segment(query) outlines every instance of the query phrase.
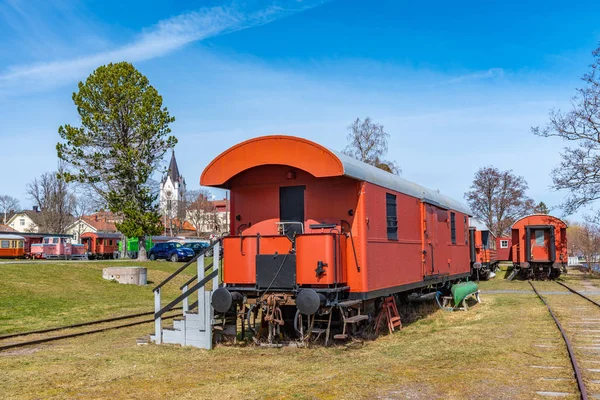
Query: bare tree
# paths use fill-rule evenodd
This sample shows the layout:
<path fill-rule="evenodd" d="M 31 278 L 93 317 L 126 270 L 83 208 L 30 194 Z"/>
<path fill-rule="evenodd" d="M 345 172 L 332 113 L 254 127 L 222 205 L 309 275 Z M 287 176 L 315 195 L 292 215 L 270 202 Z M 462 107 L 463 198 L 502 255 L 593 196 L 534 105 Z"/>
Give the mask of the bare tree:
<path fill-rule="evenodd" d="M 198 190 L 194 191 L 190 191 L 186 193 L 187 201 L 187 210 L 186 208 L 187 219 L 196 230 L 196 235 L 199 236 L 201 232 L 205 231 L 210 232 L 219 230 L 219 220 L 217 210 L 214 204 L 210 200 L 211 194 L 206 190 Z"/>
<path fill-rule="evenodd" d="M 583 75 L 582 79 L 585 83 L 584 87 L 576 90 L 576 94 L 572 99 L 572 109 L 568 112 L 552 109 L 549 116 L 550 122 L 544 127 L 533 127 L 532 132 L 537 135 L 545 137 L 555 136 L 572 143 L 574 147 L 565 147 L 561 155 L 562 160 L 557 168 L 552 171 L 553 189 L 567 189 L 570 193 L 566 201 L 562 206 L 567 214 L 571 214 L 581 207 L 591 203 L 600 198 L 600 58 L 600 47 L 593 51 L 594 62 L 590 67 L 590 71 Z"/>
<path fill-rule="evenodd" d="M 8 195 L 0 195 L 0 212 L 4 214 L 3 220 L 3 224 L 6 224 L 7 220 L 7 216 L 10 212 L 19 209 L 19 200 L 15 198 Z"/>
<path fill-rule="evenodd" d="M 568 233 L 570 251 L 573 256 L 583 257 L 587 266 L 590 272 L 593 263 L 598 261 L 598 257 L 600 254 L 600 227 L 589 218 L 586 217 L 584 223 L 574 223 L 569 226 Z"/>
<path fill-rule="evenodd" d="M 532 212 L 534 207 L 533 201 L 526 196 L 527 184 L 524 178 L 513 174 L 512 171 L 502 171 L 492 166 L 488 166 L 479 169 L 475 174 L 474 179 L 469 191 L 464 194 L 476 218 L 482 219 L 496 236 L 502 236 L 508 233 L 511 225 L 520 217 Z"/>
<path fill-rule="evenodd" d="M 383 125 L 379 124 L 373 122 L 370 117 L 366 117 L 363 122 L 358 117 L 348 128 L 349 132 L 347 136 L 348 144 L 343 153 L 364 162 L 391 173 L 398 175 L 401 171 L 395 161 L 385 160 L 384 158 L 388 151 L 388 140 L 390 135 L 385 131 Z"/>
<path fill-rule="evenodd" d="M 92 197 L 88 194 L 81 193 L 73 196 L 72 213 L 73 219 L 76 221 L 89 214 L 95 209 L 95 204 L 97 204 L 97 200 Z M 77 232 L 77 239 L 78 243 L 81 243 L 81 236 L 83 232 L 83 226 L 79 222 L 76 228 Z"/>
<path fill-rule="evenodd" d="M 57 233 L 65 233 L 66 228 L 72 220 L 72 213 L 76 200 L 75 195 L 68 189 L 68 184 L 58 177 L 57 172 L 47 172 L 26 185 L 26 191 L 30 198 L 35 202 L 41 213 L 41 219 L 42 223 L 40 227 L 42 231 Z"/>

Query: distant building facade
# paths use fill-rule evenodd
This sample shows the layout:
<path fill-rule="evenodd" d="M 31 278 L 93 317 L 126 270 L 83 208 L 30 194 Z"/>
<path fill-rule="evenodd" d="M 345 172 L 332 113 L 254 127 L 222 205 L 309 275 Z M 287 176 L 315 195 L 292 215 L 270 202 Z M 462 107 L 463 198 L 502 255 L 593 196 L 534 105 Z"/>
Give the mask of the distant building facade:
<path fill-rule="evenodd" d="M 34 206 L 32 210 L 25 210 L 16 213 L 11 216 L 6 225 L 18 232 L 39 232 L 40 226 L 42 226 L 42 215 L 37 206 Z"/>
<path fill-rule="evenodd" d="M 115 223 L 119 222 L 113 213 L 105 211 L 101 211 L 96 213 L 79 218 L 66 228 L 66 233 L 72 235 L 74 243 L 81 243 L 81 235 L 88 232 L 95 233 L 101 232 L 112 233 L 116 233 L 117 229 Z"/>

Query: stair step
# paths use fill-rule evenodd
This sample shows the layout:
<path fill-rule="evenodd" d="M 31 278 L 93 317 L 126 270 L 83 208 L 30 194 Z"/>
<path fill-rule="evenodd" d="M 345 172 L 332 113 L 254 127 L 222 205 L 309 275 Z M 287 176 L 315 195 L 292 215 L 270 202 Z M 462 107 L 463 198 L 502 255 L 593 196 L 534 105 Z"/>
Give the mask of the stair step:
<path fill-rule="evenodd" d="M 349 337 L 348 336 L 347 334 L 336 334 L 335 336 L 334 334 L 334 339 L 339 340 L 345 340 Z"/>
<path fill-rule="evenodd" d="M 318 334 L 323 333 L 327 332 L 326 331 L 326 329 L 318 328 L 312 328 L 311 332 L 314 333 Z"/>
<path fill-rule="evenodd" d="M 183 332 L 177 330 L 163 329 L 162 334 L 162 339 L 163 343 L 174 344 L 179 344 L 183 345 Z"/>
<path fill-rule="evenodd" d="M 347 300 L 338 303 L 338 306 L 343 307 L 349 307 L 363 303 L 362 302 L 362 300 Z"/>
<path fill-rule="evenodd" d="M 366 320 L 370 317 L 367 315 L 358 315 L 354 316 L 345 318 L 345 323 L 351 323 L 351 324 L 360 322 L 361 321 Z"/>

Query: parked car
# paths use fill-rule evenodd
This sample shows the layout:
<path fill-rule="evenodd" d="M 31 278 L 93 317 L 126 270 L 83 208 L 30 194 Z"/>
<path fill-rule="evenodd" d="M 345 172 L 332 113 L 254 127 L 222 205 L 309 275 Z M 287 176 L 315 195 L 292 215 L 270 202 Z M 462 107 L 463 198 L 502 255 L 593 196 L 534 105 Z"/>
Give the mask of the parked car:
<path fill-rule="evenodd" d="M 204 250 L 209 247 L 209 244 L 205 242 L 190 242 L 182 244 L 184 245 L 182 246 L 187 247 L 192 249 L 196 255 L 200 254 Z"/>
<path fill-rule="evenodd" d="M 184 247 L 182 244 L 173 242 L 164 242 L 162 243 L 157 243 L 150 249 L 148 257 L 151 260 L 162 259 L 166 259 L 174 262 L 181 261 L 188 261 L 192 259 L 195 255 L 194 251 L 188 247 Z"/>
<path fill-rule="evenodd" d="M 184 244 L 184 246 L 188 247 L 194 250 L 195 254 L 197 255 L 201 252 L 203 251 L 211 245 L 207 242 L 189 242 Z M 208 257 L 212 257 L 213 255 L 213 249 L 210 249 L 204 254 Z M 223 249 L 221 245 L 220 252 L 221 257 L 223 254 Z"/>

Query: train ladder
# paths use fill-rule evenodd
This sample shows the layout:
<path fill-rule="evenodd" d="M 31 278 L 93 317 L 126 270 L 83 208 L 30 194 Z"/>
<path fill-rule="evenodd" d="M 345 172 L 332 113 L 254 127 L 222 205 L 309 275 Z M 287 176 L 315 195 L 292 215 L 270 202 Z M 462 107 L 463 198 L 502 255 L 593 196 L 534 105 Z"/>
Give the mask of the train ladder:
<path fill-rule="evenodd" d="M 375 323 L 376 331 L 377 333 L 380 329 L 380 325 L 383 323 L 384 319 L 387 320 L 387 324 L 390 334 L 394 331 L 396 327 L 402 330 L 402 325 L 400 316 L 396 306 L 395 300 L 393 296 L 387 296 L 384 300 L 382 307 L 378 316 Z"/>

